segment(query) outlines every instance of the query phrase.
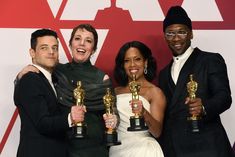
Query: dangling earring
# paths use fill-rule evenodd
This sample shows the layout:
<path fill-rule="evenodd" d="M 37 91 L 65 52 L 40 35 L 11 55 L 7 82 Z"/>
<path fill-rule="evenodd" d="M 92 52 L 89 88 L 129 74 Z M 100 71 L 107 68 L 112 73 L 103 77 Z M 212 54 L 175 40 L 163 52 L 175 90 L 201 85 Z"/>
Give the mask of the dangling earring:
<path fill-rule="evenodd" d="M 146 75 L 148 71 L 147 70 L 147 65 L 145 65 L 144 70 L 144 74 Z"/>

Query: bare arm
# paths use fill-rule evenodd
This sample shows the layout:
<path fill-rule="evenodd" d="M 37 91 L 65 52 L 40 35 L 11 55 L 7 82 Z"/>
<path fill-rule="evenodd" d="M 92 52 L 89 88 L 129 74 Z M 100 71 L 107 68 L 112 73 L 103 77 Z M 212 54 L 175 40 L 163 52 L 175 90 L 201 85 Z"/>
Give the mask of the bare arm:
<path fill-rule="evenodd" d="M 150 98 L 150 112 L 144 109 L 143 110 L 142 112 L 146 123 L 149 128 L 150 133 L 156 138 L 157 138 L 161 135 L 163 123 L 164 118 L 164 114 L 166 105 L 166 99 L 163 93 L 160 89 L 160 88 L 155 87 L 150 89 L 148 93 L 148 97 Z"/>

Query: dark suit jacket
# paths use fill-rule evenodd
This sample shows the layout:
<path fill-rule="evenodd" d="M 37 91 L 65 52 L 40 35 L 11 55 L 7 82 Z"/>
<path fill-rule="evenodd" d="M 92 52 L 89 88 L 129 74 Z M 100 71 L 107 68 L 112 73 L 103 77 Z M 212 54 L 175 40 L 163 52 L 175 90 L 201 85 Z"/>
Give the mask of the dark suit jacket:
<path fill-rule="evenodd" d="M 159 85 L 166 95 L 167 101 L 167 106 L 165 116 L 163 132 L 160 138 L 160 142 L 166 157 L 228 157 L 232 156 L 231 146 L 228 139 L 225 131 L 221 123 L 220 114 L 229 108 L 230 108 L 232 100 L 231 98 L 231 94 L 227 72 L 226 65 L 222 56 L 216 53 L 203 52 L 196 47 L 193 52 L 186 62 L 181 70 L 178 80 L 177 85 L 174 84 L 171 75 L 171 66 L 173 61 L 160 72 L 159 79 Z M 202 126 L 199 133 L 192 133 L 189 128 L 189 124 L 187 120 L 188 114 L 188 108 L 185 104 L 185 99 L 188 95 L 186 85 L 189 80 L 189 75 L 194 74 L 194 79 L 198 84 L 198 89 L 196 93 L 197 97 L 201 98 L 206 110 L 206 116 L 203 116 L 201 122 Z"/>
<path fill-rule="evenodd" d="M 56 96 L 53 90 L 45 76 L 41 72 L 40 74 L 29 72 L 23 76 L 15 88 L 14 95 L 14 100 L 19 112 L 20 117 L 21 121 L 20 142 L 17 153 L 17 157 L 66 157 L 67 151 L 67 145 L 65 139 L 65 131 L 69 128 L 67 119 L 68 113 L 63 113 L 61 109 L 57 104 Z"/>

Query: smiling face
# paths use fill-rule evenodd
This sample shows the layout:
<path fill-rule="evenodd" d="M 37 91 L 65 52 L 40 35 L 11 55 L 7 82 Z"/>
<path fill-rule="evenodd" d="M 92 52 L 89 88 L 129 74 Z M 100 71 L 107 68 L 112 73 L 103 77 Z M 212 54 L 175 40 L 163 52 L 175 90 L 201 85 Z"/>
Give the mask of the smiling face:
<path fill-rule="evenodd" d="M 137 48 L 131 47 L 126 52 L 124 59 L 124 69 L 128 77 L 129 81 L 133 80 L 132 79 L 133 73 L 136 77 L 136 80 L 145 80 L 144 73 L 144 68 L 147 64 L 147 60 L 144 60 L 144 58 L 141 54 L 139 50 Z"/>
<path fill-rule="evenodd" d="M 94 38 L 93 34 L 85 29 L 77 29 L 77 30 L 74 35 L 71 41 L 70 47 L 74 61 L 77 62 L 83 62 L 87 61 L 94 52 Z"/>
<path fill-rule="evenodd" d="M 181 24 L 173 24 L 169 26 L 168 26 L 165 31 L 165 39 L 174 56 L 177 56 L 183 54 L 188 48 L 191 44 L 191 40 L 193 37 L 192 31 L 185 25 Z M 173 36 L 169 36 L 167 35 L 172 35 L 173 33 Z"/>
<path fill-rule="evenodd" d="M 37 40 L 37 44 L 35 50 L 31 48 L 30 50 L 30 54 L 32 58 L 32 62 L 37 65 L 38 65 L 43 68 L 50 72 L 52 72 L 53 68 L 55 67 L 58 62 L 58 43 L 57 39 L 53 36 L 44 36 L 42 37 L 38 37 Z"/>

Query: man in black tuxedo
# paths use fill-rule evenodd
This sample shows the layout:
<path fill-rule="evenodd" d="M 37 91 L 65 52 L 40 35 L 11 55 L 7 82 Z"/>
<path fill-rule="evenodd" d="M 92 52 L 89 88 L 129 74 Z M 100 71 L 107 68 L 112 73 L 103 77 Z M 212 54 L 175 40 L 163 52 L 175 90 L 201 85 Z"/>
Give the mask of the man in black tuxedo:
<path fill-rule="evenodd" d="M 17 157 L 66 157 L 67 155 L 66 132 L 70 127 L 72 123 L 83 121 L 84 116 L 77 116 L 79 112 L 81 112 L 82 108 L 78 106 L 73 106 L 70 113 L 64 111 L 57 103 L 56 92 L 53 85 L 51 74 L 58 61 L 58 41 L 56 32 L 48 29 L 41 29 L 31 33 L 31 49 L 29 50 L 33 65 L 39 69 L 39 73 L 30 72 L 24 75 L 15 86 L 14 97 L 14 102 L 18 109 L 21 121 L 20 141 L 17 154 Z"/>
<path fill-rule="evenodd" d="M 193 39 L 192 25 L 190 19 L 184 9 L 178 5 L 170 8 L 163 23 L 163 29 L 166 41 L 173 55 L 172 61 L 160 72 L 159 79 L 159 85 L 166 95 L 167 101 L 167 106 L 165 116 L 164 125 L 160 141 L 165 157 L 232 157 L 233 153 L 227 136 L 220 119 L 220 114 L 230 108 L 232 100 L 231 94 L 225 61 L 221 55 L 217 53 L 212 53 L 203 51 L 198 48 L 191 47 L 191 39 Z M 195 93 L 191 94 L 187 86 L 191 74 L 192 74 L 194 83 L 193 89 Z M 194 116 L 197 120 L 193 118 L 189 121 L 188 118 Z M 188 96 L 192 94 L 192 98 Z"/>

